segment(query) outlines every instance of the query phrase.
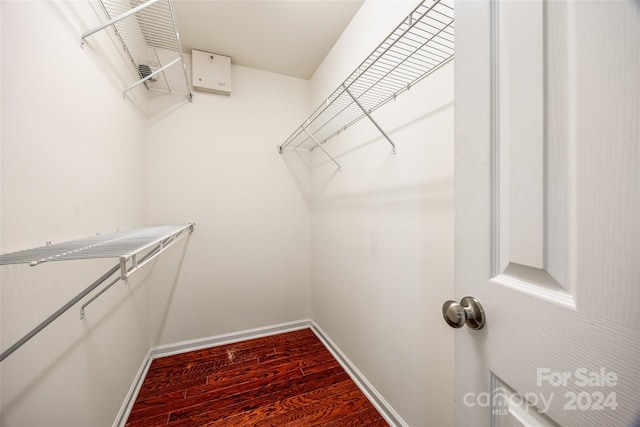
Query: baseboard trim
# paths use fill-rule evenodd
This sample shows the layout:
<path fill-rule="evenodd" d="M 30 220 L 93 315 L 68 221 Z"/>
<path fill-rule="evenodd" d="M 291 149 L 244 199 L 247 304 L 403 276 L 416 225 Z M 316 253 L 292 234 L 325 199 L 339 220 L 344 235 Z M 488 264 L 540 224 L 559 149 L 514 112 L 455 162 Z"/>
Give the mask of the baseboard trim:
<path fill-rule="evenodd" d="M 372 404 L 389 424 L 394 427 L 409 427 L 408 425 L 375 388 L 348 358 L 320 327 L 315 321 L 311 320 L 311 329 L 318 337 L 332 354 Z"/>
<path fill-rule="evenodd" d="M 152 359 L 178 354 L 190 351 L 248 340 L 307 328 L 311 325 L 310 320 L 306 319 L 297 321 L 284 323 L 230 333 L 165 345 L 155 347 L 151 349 L 151 355 Z"/>
<path fill-rule="evenodd" d="M 115 427 L 124 427 L 128 418 L 136 398 L 148 371 L 152 361 L 151 354 L 151 350 L 149 350 L 144 358 L 140 367 L 128 392 L 112 426 Z"/>
<path fill-rule="evenodd" d="M 152 361 L 157 358 L 178 354 L 200 349 L 211 347 L 303 329 L 310 328 L 341 365 L 352 379 L 387 422 L 394 427 L 409 427 L 404 421 L 373 386 L 320 327 L 317 323 L 309 319 L 279 324 L 209 337 L 153 347 L 148 352 L 143 360 L 113 424 L 113 427 L 124 427 Z"/>

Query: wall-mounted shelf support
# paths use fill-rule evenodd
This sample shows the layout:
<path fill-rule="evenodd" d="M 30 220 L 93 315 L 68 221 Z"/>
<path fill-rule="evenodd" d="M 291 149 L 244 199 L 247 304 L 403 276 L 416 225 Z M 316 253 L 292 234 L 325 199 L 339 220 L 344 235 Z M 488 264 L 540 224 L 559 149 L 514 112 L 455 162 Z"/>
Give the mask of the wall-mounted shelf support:
<path fill-rule="evenodd" d="M 80 314 L 80 318 L 82 321 L 85 317 L 85 308 L 92 303 L 97 299 L 105 292 L 121 280 L 121 276 L 117 276 L 116 278 L 112 280 L 112 281 L 86 302 L 81 306 Z"/>
<path fill-rule="evenodd" d="M 0 255 L 0 265 L 19 264 L 27 264 L 34 266 L 47 262 L 72 260 L 106 258 L 119 257 L 121 261 L 110 269 L 98 279 L 74 297 L 5 351 L 0 354 L 0 362 L 14 352 L 69 309 L 118 272 L 120 273 L 104 288 L 84 304 L 81 308 L 81 319 L 84 319 L 84 309 L 120 280 L 126 280 L 136 271 L 156 257 L 194 229 L 195 223 L 181 225 L 151 226 L 100 235 L 94 237 L 40 247 L 12 253 Z M 132 259 L 131 267 L 126 263 Z"/>
<path fill-rule="evenodd" d="M 128 91 L 134 88 L 147 81 L 152 79 L 167 69 L 180 61 L 180 58 L 176 58 L 176 59 L 165 65 L 159 69 L 150 74 L 123 90 L 123 98 Z"/>
<path fill-rule="evenodd" d="M 126 280 L 134 273 L 182 238 L 189 232 L 193 231 L 194 224 L 189 224 L 167 235 L 163 235 L 139 247 L 124 255 L 120 256 L 121 276 L 121 280 Z M 139 255 L 152 248 L 152 253 L 146 255 L 143 259 L 139 260 Z M 131 261 L 131 267 L 128 267 L 128 261 Z"/>
<path fill-rule="evenodd" d="M 0 354 L 0 362 L 10 355 L 27 342 L 46 327 L 69 309 L 119 270 L 120 265 L 115 265 L 102 276 L 60 308 L 10 347 Z"/>
<path fill-rule="evenodd" d="M 303 128 L 303 129 L 307 135 L 311 138 L 316 145 L 317 147 L 321 148 L 324 153 L 337 165 L 339 173 L 340 171 L 341 173 L 341 166 L 316 139 L 306 128 Z"/>
<path fill-rule="evenodd" d="M 190 87 L 183 53 L 176 22 L 175 14 L 171 0 L 133 0 L 126 2 L 119 0 L 98 0 L 108 20 L 104 23 L 84 32 L 81 36 L 83 48 L 86 38 L 109 27 L 113 28 L 116 36 L 120 41 L 134 68 L 134 73 L 141 78 L 123 91 L 123 96 L 132 89 L 144 83 L 148 90 L 169 93 L 173 92 L 187 95 L 188 100 L 192 102 L 193 96 Z M 182 63 L 181 72 L 173 65 Z"/>
<path fill-rule="evenodd" d="M 349 90 L 345 85 L 344 88 L 347 93 L 353 100 L 367 117 L 387 140 L 391 144 L 392 148 L 393 154 L 396 154 L 396 146 L 387 134 L 373 118 L 370 113 L 370 112 L 366 110 L 358 100 Z"/>
<path fill-rule="evenodd" d="M 312 151 L 365 117 L 369 119 L 389 142 L 395 155 L 396 146 L 389 136 L 372 117 L 372 113 L 414 85 L 452 60 L 454 56 L 454 17 L 453 0 L 423 0 L 391 33 L 303 123 L 277 148 L 282 155 L 287 150 Z"/>

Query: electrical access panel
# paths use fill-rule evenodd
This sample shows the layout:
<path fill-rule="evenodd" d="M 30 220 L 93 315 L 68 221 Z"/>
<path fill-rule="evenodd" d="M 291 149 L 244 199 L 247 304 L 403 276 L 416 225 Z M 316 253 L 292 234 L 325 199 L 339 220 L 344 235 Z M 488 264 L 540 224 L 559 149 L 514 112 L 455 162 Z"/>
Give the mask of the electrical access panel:
<path fill-rule="evenodd" d="M 229 96 L 231 93 L 231 58 L 226 56 L 195 50 L 192 50 L 192 81 L 194 90 L 220 94 Z"/>

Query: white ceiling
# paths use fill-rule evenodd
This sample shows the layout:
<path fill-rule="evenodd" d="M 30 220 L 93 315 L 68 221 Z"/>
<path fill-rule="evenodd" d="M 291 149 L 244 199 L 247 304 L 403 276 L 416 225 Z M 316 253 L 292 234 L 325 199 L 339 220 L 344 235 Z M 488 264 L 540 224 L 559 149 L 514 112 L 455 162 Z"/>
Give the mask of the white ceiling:
<path fill-rule="evenodd" d="M 232 57 L 232 63 L 305 79 L 309 79 L 342 33 L 362 4 L 363 0 L 174 0 L 180 36 L 185 54 L 195 49 Z"/>

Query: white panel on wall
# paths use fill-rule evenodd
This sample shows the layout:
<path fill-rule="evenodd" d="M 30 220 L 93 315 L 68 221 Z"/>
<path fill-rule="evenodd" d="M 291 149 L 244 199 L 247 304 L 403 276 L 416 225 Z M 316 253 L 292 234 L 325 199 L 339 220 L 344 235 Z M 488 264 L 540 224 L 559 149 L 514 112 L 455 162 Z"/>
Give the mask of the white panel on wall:
<path fill-rule="evenodd" d="M 226 56 L 201 51 L 193 49 L 192 52 L 192 82 L 195 90 L 225 95 L 231 95 L 231 58 Z"/>

